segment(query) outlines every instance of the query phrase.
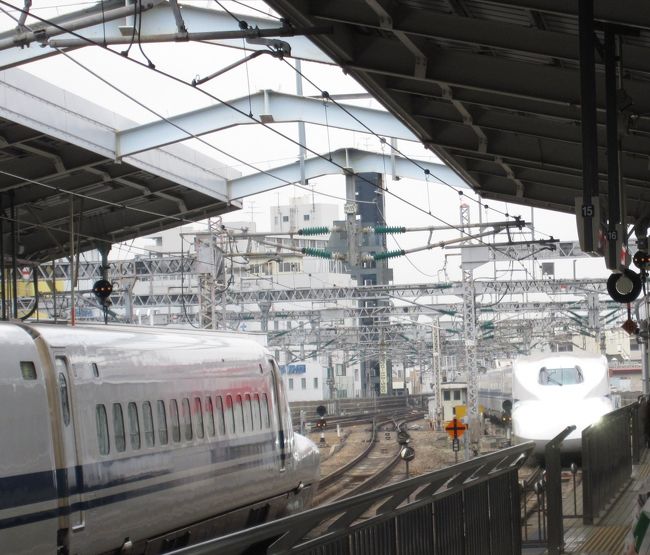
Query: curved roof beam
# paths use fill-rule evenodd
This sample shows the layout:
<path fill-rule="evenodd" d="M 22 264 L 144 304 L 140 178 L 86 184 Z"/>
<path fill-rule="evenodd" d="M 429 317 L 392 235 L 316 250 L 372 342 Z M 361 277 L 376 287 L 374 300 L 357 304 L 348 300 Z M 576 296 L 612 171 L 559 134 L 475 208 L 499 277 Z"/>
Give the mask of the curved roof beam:
<path fill-rule="evenodd" d="M 29 26 L 37 32 L 11 30 L 0 34 L 0 69 L 6 69 L 36 60 L 59 54 L 50 44 L 58 44 L 65 48 L 89 46 L 77 38 L 82 36 L 97 44 L 130 42 L 131 33 L 123 33 L 125 28 L 133 25 L 132 9 L 125 8 L 123 1 L 104 2 L 104 12 L 99 4 L 90 8 L 50 19 L 56 25 L 33 24 L 30 19 Z M 145 0 L 143 4 L 141 31 L 142 42 L 150 42 L 149 37 L 163 37 L 167 35 L 177 35 L 176 41 L 187 41 L 188 37 L 178 32 L 174 10 L 169 3 L 158 0 Z M 188 34 L 241 32 L 235 20 L 225 12 L 186 5 L 182 5 L 181 13 Z M 307 36 L 293 36 L 285 40 L 291 43 L 292 57 L 317 62 L 332 64 L 331 60 L 311 42 Z M 238 14 L 239 19 L 245 20 L 250 26 L 262 29 L 276 29 L 282 26 L 277 19 Z M 238 49 L 242 48 L 242 38 L 210 40 L 208 42 Z M 253 44 L 246 42 L 247 51 L 266 50 L 265 44 Z M 75 34 L 62 33 L 60 28 L 74 30 Z M 156 42 L 171 42 L 168 40 L 156 40 Z"/>
<path fill-rule="evenodd" d="M 417 166 L 412 160 L 400 157 L 375 153 L 354 149 L 340 149 L 329 154 L 326 158 L 331 158 L 332 162 L 320 157 L 316 157 L 305 160 L 305 178 L 311 179 L 325 175 L 374 172 L 385 173 L 390 167 L 390 172 L 393 176 L 425 180 L 424 170 L 429 170 L 432 182 L 445 183 L 457 188 L 470 188 L 453 170 L 443 164 L 417 160 Z M 275 189 L 291 183 L 299 183 L 301 179 L 300 161 L 270 169 L 265 173 L 258 173 L 228 181 L 228 192 L 231 200 Z"/>
<path fill-rule="evenodd" d="M 165 120 L 137 126 L 116 133 L 116 153 L 118 157 L 127 156 L 221 130 L 238 125 L 264 123 L 302 122 L 328 126 L 358 132 L 369 133 L 369 129 L 381 136 L 413 141 L 417 140 L 413 133 L 388 112 L 380 110 L 327 102 L 326 108 L 323 100 L 265 90 L 249 96 L 170 117 Z M 253 114 L 253 118 L 249 117 L 249 112 Z"/>

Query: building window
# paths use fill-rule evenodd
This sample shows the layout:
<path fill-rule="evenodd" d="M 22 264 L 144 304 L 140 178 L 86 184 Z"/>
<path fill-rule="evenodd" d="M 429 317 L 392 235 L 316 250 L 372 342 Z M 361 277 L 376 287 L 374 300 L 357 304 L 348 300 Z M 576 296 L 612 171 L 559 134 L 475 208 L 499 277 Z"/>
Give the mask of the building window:
<path fill-rule="evenodd" d="M 294 381 L 293 378 L 289 378 L 288 381 L 289 390 L 293 390 L 294 385 Z"/>
<path fill-rule="evenodd" d="M 96 422 L 98 442 L 99 451 L 101 455 L 105 455 L 109 454 L 110 448 L 107 416 L 105 406 L 99 403 L 96 407 Z"/>
<path fill-rule="evenodd" d="M 458 401 L 461 400 L 461 391 L 459 390 L 454 390 L 453 393 L 453 399 Z"/>
<path fill-rule="evenodd" d="M 284 222 L 288 222 L 289 220 L 289 216 L 285 216 L 287 215 L 283 216 L 282 217 L 282 221 Z"/>
<path fill-rule="evenodd" d="M 304 214 L 303 216 L 303 220 L 305 221 L 309 221 L 310 219 L 310 215 L 308 214 Z"/>
<path fill-rule="evenodd" d="M 301 378 L 301 389 L 304 390 L 306 389 L 306 378 Z"/>
<path fill-rule="evenodd" d="M 443 400 L 446 401 L 450 401 L 451 399 L 450 392 L 449 390 L 445 390 L 444 392 L 443 390 Z"/>
<path fill-rule="evenodd" d="M 343 364 L 336 364 L 336 375 L 339 376 L 346 376 L 346 369 Z"/>
<path fill-rule="evenodd" d="M 630 341 L 630 351 L 639 351 L 640 349 L 640 344 L 636 341 Z"/>
<path fill-rule="evenodd" d="M 168 438 L 167 423 L 165 406 L 164 401 L 158 399 L 157 404 L 157 417 L 159 434 L 159 438 L 160 444 L 165 445 L 168 443 Z"/>
<path fill-rule="evenodd" d="M 313 385 L 314 389 L 318 389 L 318 378 L 316 377 L 314 378 L 313 379 Z"/>
<path fill-rule="evenodd" d="M 573 350 L 573 343 L 571 342 L 563 342 L 561 343 L 552 344 L 551 347 L 551 351 L 554 352 L 572 352 Z"/>
<path fill-rule="evenodd" d="M 130 434 L 130 443 L 132 449 L 139 449 L 141 445 L 140 433 L 138 416 L 137 407 L 134 402 L 130 402 L 128 405 L 129 428 Z"/>

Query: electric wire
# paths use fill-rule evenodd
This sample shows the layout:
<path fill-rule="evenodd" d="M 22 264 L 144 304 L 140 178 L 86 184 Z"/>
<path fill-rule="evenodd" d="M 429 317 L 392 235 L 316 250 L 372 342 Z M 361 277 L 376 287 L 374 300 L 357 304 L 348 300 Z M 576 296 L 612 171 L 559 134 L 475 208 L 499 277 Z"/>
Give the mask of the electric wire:
<path fill-rule="evenodd" d="M 150 69 L 154 69 L 154 68 L 151 68 L 151 63 L 150 60 L 148 60 L 148 58 L 147 59 L 148 61 L 149 61 L 149 64 L 150 64 L 149 68 L 150 67 Z M 451 187 L 451 186 L 445 183 L 444 181 L 440 180 L 442 183 Z M 510 216 L 506 213 L 500 212 L 508 217 Z M 400 200 L 404 200 L 404 199 L 401 199 L 401 197 L 397 196 L 397 198 L 399 198 Z M 385 142 L 385 140 L 382 142 L 382 145 Z M 352 117 L 355 117 L 353 115 L 350 114 Z M 485 205 L 486 210 L 488 207 Z M 443 221 L 443 220 L 439 219 L 439 221 Z M 491 209 L 496 211 L 495 209 Z M 146 58 L 146 55 L 145 55 L 145 58 Z M 139 63 L 139 62 L 136 62 L 136 63 Z M 215 98 L 216 100 L 219 100 Z M 455 227 L 455 226 L 452 226 L 452 227 Z M 362 123 L 361 121 L 360 123 Z M 397 152 L 399 152 L 399 150 Z M 407 156 L 406 158 L 408 158 Z M 110 50 L 110 49 L 107 49 Z M 144 54 L 144 51 L 143 54 Z M 164 72 L 163 72 L 164 75 Z M 459 192 L 462 193 L 462 192 Z M 416 268 L 416 269 L 418 269 Z M 169 76 L 169 75 L 168 75 Z M 358 120 L 357 120 L 358 121 Z M 453 188 L 453 187 L 452 187 Z"/>
<path fill-rule="evenodd" d="M 221 99 L 215 95 L 197 87 L 192 87 L 201 92 L 210 98 L 226 106 L 255 122 L 290 142 L 302 148 L 318 157 L 331 163 L 346 173 L 346 168 L 323 155 L 306 146 L 301 144 L 297 141 L 258 119 L 249 115 L 230 103 Z M 157 113 L 99 76 L 94 72 L 76 60 L 75 60 L 62 50 L 57 48 L 59 52 L 75 62 L 81 67 L 114 89 L 163 120 L 172 125 L 190 137 L 200 140 L 200 138 L 195 136 L 172 122 L 167 118 Z M 57 28 L 100 48 L 102 48 L 113 54 L 119 55 L 118 53 L 100 44 L 95 41 L 73 31 L 68 31 L 64 27 L 40 17 L 30 14 L 33 17 L 45 23 L 52 25 Z M 413 203 L 394 193 L 389 192 L 392 196 L 415 209 L 428 215 L 440 222 L 456 229 L 462 233 L 466 233 L 463 229 L 447 222 L 441 218 L 430 213 Z M 192 85 L 173 75 L 128 57 L 126 57 L 127 60 L 138 65 L 149 69 L 174 81 L 187 86 Z M 292 183 L 273 175 L 269 172 L 254 167 L 250 164 L 243 161 L 215 147 L 209 143 L 202 141 L 206 145 L 239 162 L 261 173 L 263 173 L 281 181 L 288 185 L 294 185 Z M 343 108 L 342 109 L 367 129 L 373 135 L 380 137 L 370 129 L 355 116 Z M 356 173 L 356 177 L 376 188 L 380 188 L 375 184 Z M 9 6 L 18 11 L 24 11 L 9 3 L 4 0 L 0 0 L 0 4 Z M 415 162 L 416 166 L 424 170 L 425 174 L 430 173 L 429 170 L 423 168 Z M 330 100 L 332 100 L 324 90 L 323 92 Z M 297 71 L 290 63 L 288 66 Z M 511 215 L 499 212 L 507 217 Z M 313 84 L 309 79 L 303 76 L 309 82 Z M 448 185 L 444 181 L 440 180 L 443 184 Z M 341 107 L 335 100 L 337 106 Z M 462 195 L 462 190 L 458 192 Z M 484 243 L 479 238 L 479 242 Z M 400 151 L 396 151 L 401 155 Z"/>

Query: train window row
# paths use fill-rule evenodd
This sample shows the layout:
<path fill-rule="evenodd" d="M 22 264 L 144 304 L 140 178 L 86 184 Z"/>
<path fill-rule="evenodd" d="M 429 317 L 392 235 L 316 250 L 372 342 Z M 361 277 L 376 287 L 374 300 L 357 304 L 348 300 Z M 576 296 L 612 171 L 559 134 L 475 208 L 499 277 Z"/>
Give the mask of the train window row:
<path fill-rule="evenodd" d="M 219 396 L 203 398 L 198 397 L 169 400 L 158 400 L 155 404 L 155 425 L 154 421 L 154 409 L 151 402 L 145 401 L 139 406 L 134 402 L 129 402 L 126 406 L 126 423 L 122 404 L 117 402 L 108 408 L 103 404 L 96 404 L 96 424 L 99 453 L 106 456 L 110 451 L 109 409 L 111 413 L 114 449 L 118 452 L 125 452 L 128 440 L 131 450 L 137 450 L 143 447 L 153 447 L 156 443 L 156 427 L 158 432 L 157 440 L 160 445 L 167 445 L 171 442 L 191 441 L 195 438 L 200 440 L 217 436 L 233 435 L 269 429 L 271 425 L 267 394 L 246 394 Z"/>

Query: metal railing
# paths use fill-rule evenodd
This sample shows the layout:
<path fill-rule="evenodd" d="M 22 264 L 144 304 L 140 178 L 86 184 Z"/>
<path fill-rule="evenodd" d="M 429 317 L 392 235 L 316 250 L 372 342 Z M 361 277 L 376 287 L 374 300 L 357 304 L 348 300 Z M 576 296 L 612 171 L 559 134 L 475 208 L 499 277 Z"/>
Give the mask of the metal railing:
<path fill-rule="evenodd" d="M 436 471 L 252 528 L 174 551 L 175 555 L 297 554 L 302 555 L 392 555 L 396 554 L 421 555 L 432 553 L 443 555 L 478 553 L 488 555 L 518 555 L 521 551 L 520 489 L 518 483 L 518 471 L 532 451 L 534 443 L 529 442 Z"/>
<path fill-rule="evenodd" d="M 547 444 L 545 448 L 545 463 L 546 467 L 545 482 L 547 509 L 547 549 L 549 555 L 558 555 L 562 552 L 564 544 L 563 508 L 562 489 L 562 476 L 561 455 L 560 451 L 562 443 L 569 434 L 576 429 L 575 424 L 567 427 Z"/>
<path fill-rule="evenodd" d="M 640 448 L 637 429 L 639 417 L 639 402 L 619 408 L 605 415 L 600 422 L 584 429 L 582 433 L 583 501 L 583 522 L 588 525 L 593 524 L 594 519 L 615 497 L 630 480 L 633 460 L 640 460 Z"/>
<path fill-rule="evenodd" d="M 546 444 L 544 456 L 545 470 L 540 465 L 525 481 L 521 481 L 522 501 L 523 544 L 526 547 L 546 547 L 549 555 L 555 555 L 561 553 L 564 545 L 564 534 L 562 496 L 562 482 L 561 445 L 565 438 L 576 428 L 572 425 L 566 428 Z"/>

